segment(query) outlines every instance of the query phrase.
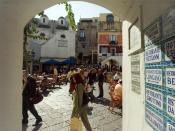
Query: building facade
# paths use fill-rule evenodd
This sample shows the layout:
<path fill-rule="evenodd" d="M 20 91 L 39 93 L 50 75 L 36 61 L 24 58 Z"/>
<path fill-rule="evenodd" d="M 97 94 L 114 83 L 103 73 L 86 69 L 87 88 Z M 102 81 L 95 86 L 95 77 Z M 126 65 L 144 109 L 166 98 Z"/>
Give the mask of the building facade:
<path fill-rule="evenodd" d="M 98 19 L 98 62 L 102 64 L 102 65 L 106 64 L 111 65 L 115 65 L 122 66 L 122 30 L 121 28 L 122 24 L 118 17 L 114 16 L 111 14 L 100 14 L 99 18 Z"/>
<path fill-rule="evenodd" d="M 70 59 L 73 58 L 75 58 L 75 31 L 69 29 L 69 26 L 66 18 L 62 17 L 60 17 L 57 21 L 53 20 L 49 20 L 49 18 L 45 15 L 43 16 L 42 16 L 38 19 L 35 18 L 37 22 L 37 27 L 38 35 L 40 36 L 44 36 L 45 39 L 33 39 L 33 38 L 28 40 L 28 50 L 29 50 L 34 54 L 32 60 L 33 58 L 33 66 L 36 70 L 40 69 L 40 70 L 47 67 L 47 68 L 52 64 L 56 65 L 67 64 L 71 64 L 74 62 Z"/>
<path fill-rule="evenodd" d="M 85 19 L 80 19 L 80 20 L 77 27 L 76 51 L 76 56 L 78 64 L 96 64 L 97 62 L 97 21 L 96 19 L 92 19 L 84 18 Z"/>

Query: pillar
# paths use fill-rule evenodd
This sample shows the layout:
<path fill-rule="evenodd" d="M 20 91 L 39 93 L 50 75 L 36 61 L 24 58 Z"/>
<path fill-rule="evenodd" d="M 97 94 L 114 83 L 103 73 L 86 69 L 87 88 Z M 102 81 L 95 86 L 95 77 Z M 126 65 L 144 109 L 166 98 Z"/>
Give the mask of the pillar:
<path fill-rule="evenodd" d="M 23 31 L 19 22 L 17 18 L 18 14 L 16 11 L 18 7 L 15 8 L 14 4 L 10 4 L 7 2 L 0 2 L 0 131 L 21 131 L 21 115 L 22 113 L 21 108 L 22 104 L 21 100 L 22 84 L 22 56 L 23 52 L 22 43 L 22 35 Z"/>

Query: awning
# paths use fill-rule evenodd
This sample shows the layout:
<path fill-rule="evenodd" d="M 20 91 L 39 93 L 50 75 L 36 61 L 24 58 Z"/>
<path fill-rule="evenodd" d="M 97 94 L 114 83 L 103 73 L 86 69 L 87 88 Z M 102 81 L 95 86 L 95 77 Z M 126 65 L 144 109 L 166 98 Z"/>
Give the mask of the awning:
<path fill-rule="evenodd" d="M 75 58 L 74 57 L 70 57 L 66 59 L 58 60 L 54 59 L 42 60 L 43 62 L 41 63 L 46 64 L 51 64 L 49 65 L 53 64 L 55 65 L 66 64 L 71 64 L 71 65 L 76 63 L 75 60 Z"/>
<path fill-rule="evenodd" d="M 49 60 L 43 63 L 44 64 L 52 64 L 56 65 L 60 64 L 60 62 L 52 59 L 50 60 Z"/>
<path fill-rule="evenodd" d="M 70 57 L 66 59 L 63 61 L 59 63 L 63 64 L 75 64 L 75 59 L 72 57 Z"/>

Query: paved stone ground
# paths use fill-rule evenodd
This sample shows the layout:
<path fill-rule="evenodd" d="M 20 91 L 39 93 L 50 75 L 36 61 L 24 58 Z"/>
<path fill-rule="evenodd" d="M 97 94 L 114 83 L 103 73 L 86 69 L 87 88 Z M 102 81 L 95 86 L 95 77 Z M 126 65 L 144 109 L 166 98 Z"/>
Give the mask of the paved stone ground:
<path fill-rule="evenodd" d="M 23 126 L 23 131 L 69 131 L 70 118 L 72 109 L 72 100 L 70 95 L 69 97 L 68 89 L 69 85 L 64 85 L 59 88 L 54 89 L 46 96 L 42 102 L 36 105 L 38 112 L 42 117 L 43 121 L 40 125 L 36 126 L 31 125 L 35 123 L 35 119 L 29 112 L 29 121 L 28 126 Z M 117 109 L 113 110 L 116 111 L 111 113 L 107 108 L 108 108 L 109 100 L 108 89 L 108 85 L 105 83 L 104 85 L 105 95 L 104 99 L 98 99 L 93 103 L 89 103 L 88 116 L 91 125 L 93 129 L 93 131 L 122 131 L 122 121 L 121 110 Z M 98 87 L 94 92 L 95 96 L 98 96 Z M 86 131 L 85 128 L 82 130 Z"/>

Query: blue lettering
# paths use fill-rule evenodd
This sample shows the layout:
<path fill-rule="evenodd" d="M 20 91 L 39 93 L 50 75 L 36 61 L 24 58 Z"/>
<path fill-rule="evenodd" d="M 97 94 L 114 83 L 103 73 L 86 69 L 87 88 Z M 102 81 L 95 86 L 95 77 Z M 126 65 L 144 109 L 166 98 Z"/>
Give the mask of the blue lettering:
<path fill-rule="evenodd" d="M 168 84 L 171 84 L 171 78 L 169 76 L 167 79 Z"/>
<path fill-rule="evenodd" d="M 168 129 L 170 130 L 168 131 L 175 131 L 175 128 L 170 125 L 169 125 Z"/>
<path fill-rule="evenodd" d="M 175 85 L 175 78 L 172 78 L 168 77 L 167 79 L 167 83 L 170 84 Z"/>
<path fill-rule="evenodd" d="M 172 85 L 175 85 L 175 78 L 172 78 Z"/>
<path fill-rule="evenodd" d="M 147 79 L 158 81 L 161 81 L 161 77 L 157 75 L 148 75 Z"/>
<path fill-rule="evenodd" d="M 174 115 L 174 109 L 170 106 L 168 104 L 168 112 Z"/>
<path fill-rule="evenodd" d="M 168 104 L 172 106 L 174 106 L 174 100 L 169 98 L 168 99 Z"/>

